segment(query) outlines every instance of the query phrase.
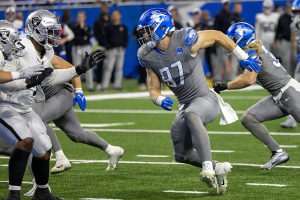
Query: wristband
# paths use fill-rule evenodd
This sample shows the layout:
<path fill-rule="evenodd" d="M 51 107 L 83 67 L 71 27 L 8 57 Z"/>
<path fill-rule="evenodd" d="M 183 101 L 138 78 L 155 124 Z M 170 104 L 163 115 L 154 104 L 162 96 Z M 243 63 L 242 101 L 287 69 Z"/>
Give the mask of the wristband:
<path fill-rule="evenodd" d="M 75 88 L 75 93 L 83 93 L 83 92 L 82 88 Z"/>
<path fill-rule="evenodd" d="M 14 80 L 16 80 L 20 78 L 20 73 L 18 72 L 11 72 L 12 78 Z"/>
<path fill-rule="evenodd" d="M 7 95 L 5 93 L 1 92 L 0 95 L 0 99 L 4 100 L 5 102 L 7 99 Z"/>
<path fill-rule="evenodd" d="M 235 46 L 237 47 L 233 50 L 232 54 L 239 60 L 245 60 L 249 57 L 239 46 Z"/>
<path fill-rule="evenodd" d="M 155 103 L 156 101 L 156 105 L 161 106 L 163 99 L 165 99 L 165 97 L 163 96 L 159 96 L 158 98 L 157 96 Z"/>

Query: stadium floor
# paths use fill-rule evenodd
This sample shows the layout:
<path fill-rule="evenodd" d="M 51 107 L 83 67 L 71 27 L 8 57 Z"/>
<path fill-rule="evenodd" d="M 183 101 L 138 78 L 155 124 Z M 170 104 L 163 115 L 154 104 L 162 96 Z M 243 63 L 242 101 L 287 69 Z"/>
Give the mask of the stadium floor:
<path fill-rule="evenodd" d="M 300 199 L 300 193 L 300 169 L 299 148 L 300 128 L 292 129 L 283 129 L 278 125 L 286 118 L 264 123 L 278 143 L 284 147 L 291 157 L 291 161 L 269 171 L 262 171 L 259 166 L 266 163 L 271 155 L 268 149 L 245 129 L 239 121 L 226 126 L 219 126 L 220 117 L 207 126 L 211 143 L 213 159 L 222 162 L 227 161 L 233 163 L 233 168 L 228 177 L 228 187 L 225 195 L 218 196 L 215 189 L 209 189 L 200 181 L 199 176 L 201 169 L 187 165 L 175 163 L 172 154 L 172 148 L 169 131 L 172 122 L 175 116 L 175 112 L 167 112 L 152 104 L 149 98 L 142 98 L 119 99 L 92 101 L 87 102 L 88 112 L 81 112 L 76 108 L 78 118 L 85 128 L 92 129 L 104 139 L 113 145 L 122 146 L 125 150 L 125 154 L 118 166 L 117 171 L 105 171 L 107 164 L 107 157 L 105 153 L 95 148 L 82 144 L 75 144 L 61 131 L 57 130 L 56 132 L 66 155 L 71 161 L 72 169 L 61 174 L 51 175 L 49 184 L 53 193 L 58 196 L 69 200 L 82 199 L 122 199 L 126 200 L 139 199 L 253 199 Z M 261 89 L 256 91 L 223 92 L 221 97 L 237 111 L 239 118 L 243 112 L 262 98 L 269 94 Z M 4 199 L 8 191 L 8 157 L 0 157 L 0 199 Z M 26 172 L 21 193 L 23 194 L 31 189 L 32 185 L 27 183 L 31 180 L 28 172 Z M 178 191 L 189 191 L 195 193 L 178 193 Z M 174 110 L 178 109 L 178 104 L 174 104 Z M 52 161 L 50 167 L 54 167 L 55 161 Z M 25 200 L 32 198 L 26 197 L 21 197 Z M 271 184 L 269 185 L 255 185 L 257 184 Z"/>

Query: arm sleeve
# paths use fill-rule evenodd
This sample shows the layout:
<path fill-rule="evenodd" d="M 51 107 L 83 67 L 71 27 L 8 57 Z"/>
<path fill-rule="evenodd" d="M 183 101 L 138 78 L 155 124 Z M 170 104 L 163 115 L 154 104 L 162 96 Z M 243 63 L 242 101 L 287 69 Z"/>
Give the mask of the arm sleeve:
<path fill-rule="evenodd" d="M 184 42 L 183 46 L 184 45 L 190 50 L 192 46 L 196 44 L 198 40 L 199 36 L 198 32 L 195 30 L 191 28 L 184 28 L 177 32 L 177 34 L 183 34 L 184 36 Z M 182 40 L 182 36 L 179 36 L 179 40 Z"/>
<path fill-rule="evenodd" d="M 4 92 L 4 93 L 15 92 L 26 89 L 26 84 L 25 79 L 19 79 L 21 80 L 17 80 L 1 84 L 0 85 L 0 90 Z M 18 65 L 20 61 L 15 59 L 11 61 L 7 61 L 3 69 L 3 71 L 7 71 L 14 72 L 18 71 L 17 68 Z"/>
<path fill-rule="evenodd" d="M 68 41 L 72 41 L 73 40 L 75 36 L 73 31 L 71 30 L 67 24 L 65 24 L 64 27 L 64 29 L 67 35 Z"/>
<path fill-rule="evenodd" d="M 63 69 L 54 69 L 53 73 L 44 80 L 41 84 L 42 88 L 44 86 L 50 86 L 62 84 L 69 81 L 74 78 L 78 77 L 78 74 L 76 72 L 75 67 L 71 67 L 73 68 Z"/>

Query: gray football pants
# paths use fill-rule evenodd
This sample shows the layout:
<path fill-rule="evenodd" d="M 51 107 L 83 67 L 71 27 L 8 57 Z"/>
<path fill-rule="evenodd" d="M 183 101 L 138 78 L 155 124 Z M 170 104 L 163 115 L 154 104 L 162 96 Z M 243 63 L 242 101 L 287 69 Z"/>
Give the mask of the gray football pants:
<path fill-rule="evenodd" d="M 214 82 L 218 81 L 222 81 L 223 80 L 222 75 L 222 69 L 224 69 L 225 73 L 225 79 L 229 79 L 229 75 L 227 71 L 227 57 L 226 52 L 224 48 L 220 46 L 217 46 L 216 49 L 216 54 L 211 54 L 212 58 L 213 72 L 213 76 L 212 78 Z"/>
<path fill-rule="evenodd" d="M 292 64 L 293 58 L 293 51 L 291 46 L 291 42 L 284 39 L 282 39 L 277 42 L 278 43 L 278 47 L 281 47 L 277 49 L 279 54 L 278 57 L 280 57 L 282 66 L 286 69 L 289 74 L 292 74 L 293 72 L 293 68 Z"/>
<path fill-rule="evenodd" d="M 257 103 L 248 109 L 241 119 L 242 124 L 256 137 L 264 143 L 271 151 L 275 151 L 281 148 L 276 141 L 271 137 L 268 131 L 262 122 L 269 121 L 281 118 L 288 115 L 292 115 L 297 122 L 300 122 L 300 101 L 299 103 L 300 96 L 300 92 L 296 91 L 295 88 L 290 86 L 283 94 L 278 104 L 277 105 L 271 95 L 261 100 Z"/>
<path fill-rule="evenodd" d="M 108 88 L 109 81 L 111 80 L 112 73 L 115 66 L 115 78 L 114 85 L 112 85 L 116 88 L 121 88 L 122 86 L 123 70 L 123 66 L 124 62 L 125 50 L 122 48 L 124 47 L 117 47 L 107 50 L 106 55 L 106 59 L 104 60 L 103 67 L 103 81 L 102 86 L 104 89 Z"/>
<path fill-rule="evenodd" d="M 211 92 L 207 96 L 199 97 L 192 101 L 189 105 L 185 105 L 181 110 L 179 110 L 171 127 L 171 136 L 173 148 L 174 159 L 178 162 L 190 164 L 198 167 L 202 167 L 202 163 L 206 161 L 212 161 L 209 137 L 207 132 L 205 126 L 216 119 L 219 114 L 220 108 L 216 95 Z"/>
<path fill-rule="evenodd" d="M 86 50 L 89 53 L 91 53 L 92 49 L 90 46 L 91 45 L 84 45 L 82 46 L 73 46 L 72 53 L 73 62 L 74 66 L 76 66 L 80 64 L 82 59 L 84 58 Z M 93 90 L 93 75 L 94 77 L 93 69 L 90 69 L 84 74 L 85 80 L 87 87 L 89 90 Z"/>

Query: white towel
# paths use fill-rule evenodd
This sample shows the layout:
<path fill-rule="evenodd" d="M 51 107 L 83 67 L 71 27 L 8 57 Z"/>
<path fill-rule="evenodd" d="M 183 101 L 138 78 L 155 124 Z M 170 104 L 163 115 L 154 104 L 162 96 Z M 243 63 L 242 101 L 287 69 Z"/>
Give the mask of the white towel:
<path fill-rule="evenodd" d="M 219 101 L 220 107 L 221 119 L 219 124 L 221 125 L 225 125 L 230 124 L 238 120 L 239 119 L 236 113 L 229 104 L 224 102 L 221 96 L 218 94 L 212 89 L 211 89 L 217 96 Z"/>

